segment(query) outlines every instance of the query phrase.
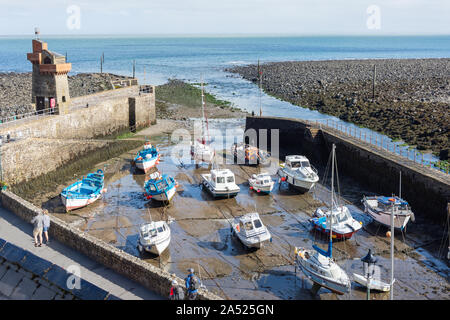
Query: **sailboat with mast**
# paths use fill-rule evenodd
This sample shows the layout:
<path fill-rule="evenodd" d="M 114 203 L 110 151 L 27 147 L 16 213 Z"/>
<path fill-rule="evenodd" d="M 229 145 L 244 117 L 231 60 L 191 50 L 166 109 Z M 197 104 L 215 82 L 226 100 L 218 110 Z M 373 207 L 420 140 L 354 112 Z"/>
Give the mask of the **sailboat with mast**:
<path fill-rule="evenodd" d="M 316 293 L 320 287 L 324 287 L 338 294 L 344 294 L 349 292 L 351 287 L 351 282 L 346 272 L 332 259 L 333 231 L 331 227 L 331 219 L 327 216 L 327 221 L 329 225 L 329 239 L 327 252 L 326 251 L 313 244 L 313 250 L 300 247 L 295 247 L 296 264 L 309 279 L 314 283 L 313 289 Z M 334 199 L 334 172 L 335 150 L 335 144 L 332 145 L 332 177 L 331 186 L 332 190 L 331 195 L 331 203 L 332 205 L 336 203 Z"/>
<path fill-rule="evenodd" d="M 191 156 L 194 161 L 198 162 L 211 163 L 213 160 L 215 153 L 211 145 L 211 142 L 209 138 L 208 121 L 206 115 L 205 107 L 204 86 L 202 80 L 201 87 L 201 100 L 202 108 L 201 106 L 202 115 L 201 138 L 200 140 L 194 140 L 191 144 Z"/>

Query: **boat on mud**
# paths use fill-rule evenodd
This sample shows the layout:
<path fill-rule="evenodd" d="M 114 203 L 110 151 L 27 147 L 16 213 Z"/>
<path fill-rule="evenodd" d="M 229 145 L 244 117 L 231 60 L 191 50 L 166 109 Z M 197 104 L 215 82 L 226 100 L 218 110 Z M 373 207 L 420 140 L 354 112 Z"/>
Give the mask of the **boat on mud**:
<path fill-rule="evenodd" d="M 160 159 L 160 155 L 157 148 L 152 145 L 148 140 L 146 143 L 145 141 L 144 149 L 140 150 L 137 154 L 133 161 L 134 165 L 139 169 L 145 172 L 145 173 L 149 172 L 150 169 L 154 167 L 159 163 Z"/>
<path fill-rule="evenodd" d="M 214 158 L 215 152 L 211 145 L 211 143 L 207 137 L 207 135 L 209 139 L 208 121 L 206 116 L 203 83 L 202 81 L 201 87 L 202 119 L 201 135 L 201 139 L 191 142 L 191 154 L 192 160 L 196 161 L 196 164 L 204 162 L 205 163 L 211 163 Z"/>
<path fill-rule="evenodd" d="M 253 190 L 258 193 L 268 194 L 273 190 L 274 182 L 271 177 L 267 172 L 262 172 L 258 174 L 253 174 L 251 178 L 248 179 L 250 189 Z"/>
<path fill-rule="evenodd" d="M 295 250 L 296 264 L 302 271 L 315 285 L 313 289 L 316 293 L 320 287 L 324 287 L 338 294 L 344 294 L 349 292 L 351 287 L 351 282 L 346 272 L 332 259 L 333 231 L 331 220 L 332 215 L 328 215 L 324 217 L 327 219 L 329 233 L 328 250 L 326 251 L 313 244 L 313 250 L 309 249 L 296 247 Z M 334 198 L 334 172 L 335 146 L 333 143 L 332 148 L 332 167 L 332 174 L 331 211 L 336 210 L 333 207 L 335 203 Z"/>
<path fill-rule="evenodd" d="M 364 212 L 366 213 L 376 221 L 386 226 L 390 226 L 390 218 L 392 211 L 392 207 L 394 207 L 394 227 L 403 231 L 411 218 L 414 222 L 414 215 L 407 201 L 406 201 L 399 197 L 395 196 L 391 197 L 383 196 L 378 196 L 368 197 L 364 196 L 362 200 L 364 207 Z"/>
<path fill-rule="evenodd" d="M 104 175 L 103 171 L 99 169 L 96 173 L 89 173 L 86 177 L 81 180 L 76 182 L 65 188 L 63 190 L 60 195 L 63 204 L 64 204 L 66 212 L 86 206 L 98 200 L 101 196 L 106 190 L 104 187 Z"/>
<path fill-rule="evenodd" d="M 280 177 L 280 181 L 285 181 L 292 187 L 302 192 L 307 192 L 313 188 L 315 184 L 319 181 L 318 172 L 310 163 L 308 159 L 304 156 L 300 155 L 290 155 L 285 157 L 285 163 L 281 163 L 277 173 Z"/>
<path fill-rule="evenodd" d="M 178 185 L 175 179 L 167 174 L 161 175 L 156 175 L 155 174 L 156 178 L 147 180 L 145 183 L 144 188 L 146 192 L 145 196 L 148 200 L 153 199 L 157 201 L 166 202 L 170 202 L 176 193 L 176 189 Z"/>
<path fill-rule="evenodd" d="M 228 198 L 236 196 L 240 190 L 239 186 L 235 182 L 235 175 L 231 170 L 227 169 L 212 169 L 209 174 L 201 174 L 202 180 L 202 184 L 205 189 L 212 194 L 213 197 L 218 198 Z"/>
<path fill-rule="evenodd" d="M 232 226 L 233 232 L 246 247 L 251 248 L 261 248 L 264 242 L 271 241 L 271 235 L 268 229 L 262 222 L 257 212 L 246 214 L 235 219 Z"/>
<path fill-rule="evenodd" d="M 240 164 L 253 165 L 257 165 L 259 164 L 264 166 L 270 164 L 270 153 L 264 150 L 258 148 L 249 144 L 243 143 L 234 143 L 231 147 L 231 153 L 234 158 L 234 162 Z"/>
<path fill-rule="evenodd" d="M 331 220 L 331 224 L 333 236 L 333 239 L 344 240 L 349 239 L 358 231 L 362 228 L 361 222 L 359 222 L 353 218 L 348 208 L 342 205 L 343 206 L 336 206 L 333 210 L 327 209 L 323 210 L 320 208 L 317 209 L 315 213 L 316 217 L 310 219 L 311 226 L 315 229 L 319 231 L 324 234 L 328 234 L 330 232 L 327 223 L 327 218 Z"/>
<path fill-rule="evenodd" d="M 159 255 L 166 250 L 170 243 L 171 237 L 171 233 L 170 229 L 168 225 L 165 221 L 152 221 L 149 223 L 144 224 L 140 227 L 139 232 L 138 249 L 141 254 L 145 251 L 149 252 L 156 255 Z"/>

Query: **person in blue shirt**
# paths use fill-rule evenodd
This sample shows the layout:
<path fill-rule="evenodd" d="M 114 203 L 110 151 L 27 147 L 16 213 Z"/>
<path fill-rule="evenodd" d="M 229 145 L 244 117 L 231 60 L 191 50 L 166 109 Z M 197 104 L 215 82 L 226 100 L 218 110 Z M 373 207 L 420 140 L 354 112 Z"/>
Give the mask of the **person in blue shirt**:
<path fill-rule="evenodd" d="M 185 278 L 185 283 L 188 295 L 188 299 L 191 300 L 195 300 L 197 296 L 198 290 L 200 286 L 200 282 L 198 278 L 194 273 L 194 269 L 190 268 L 188 269 L 189 275 Z"/>

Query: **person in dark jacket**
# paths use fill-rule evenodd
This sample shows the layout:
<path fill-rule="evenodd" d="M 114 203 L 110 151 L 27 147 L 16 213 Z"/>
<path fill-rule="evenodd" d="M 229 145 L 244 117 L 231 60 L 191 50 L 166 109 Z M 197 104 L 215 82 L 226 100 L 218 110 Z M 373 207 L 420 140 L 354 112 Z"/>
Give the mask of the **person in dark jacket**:
<path fill-rule="evenodd" d="M 177 281 L 175 280 L 172 281 L 172 286 L 170 290 L 169 299 L 172 300 L 184 300 L 184 291 L 182 287 L 178 285 Z"/>

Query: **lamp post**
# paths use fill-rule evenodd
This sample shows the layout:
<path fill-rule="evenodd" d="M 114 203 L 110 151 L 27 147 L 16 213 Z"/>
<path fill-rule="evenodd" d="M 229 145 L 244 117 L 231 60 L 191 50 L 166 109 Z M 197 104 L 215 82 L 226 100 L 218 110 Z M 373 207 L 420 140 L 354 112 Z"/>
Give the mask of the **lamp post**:
<path fill-rule="evenodd" d="M 377 260 L 372 254 L 371 249 L 369 249 L 367 255 L 362 258 L 361 259 L 364 265 L 364 271 L 366 275 L 367 283 L 367 300 L 370 300 L 370 280 L 371 280 L 374 273 L 374 269 L 373 267 L 377 261 Z"/>

